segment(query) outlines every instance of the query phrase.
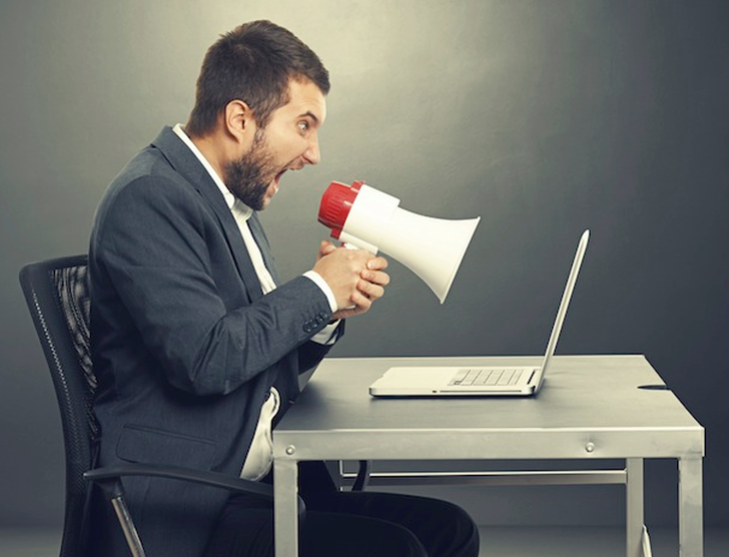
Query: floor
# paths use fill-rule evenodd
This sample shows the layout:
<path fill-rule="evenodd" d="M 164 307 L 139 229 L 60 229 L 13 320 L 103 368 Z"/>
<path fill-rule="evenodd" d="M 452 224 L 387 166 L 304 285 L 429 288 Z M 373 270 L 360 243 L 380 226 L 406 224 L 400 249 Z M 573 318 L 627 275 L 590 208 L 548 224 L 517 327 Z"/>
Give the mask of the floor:
<path fill-rule="evenodd" d="M 480 557 L 585 557 L 612 557 L 625 555 L 624 542 L 624 533 L 621 528 L 606 527 L 482 527 L 481 532 L 482 548 Z M 4 557 L 58 557 L 60 534 L 57 530 L 0 530 L 0 555 Z M 669 529 L 651 529 L 651 535 L 653 557 L 667 557 L 678 556 L 677 531 Z M 704 557 L 726 557 L 729 553 L 729 530 L 708 529 L 705 534 Z"/>

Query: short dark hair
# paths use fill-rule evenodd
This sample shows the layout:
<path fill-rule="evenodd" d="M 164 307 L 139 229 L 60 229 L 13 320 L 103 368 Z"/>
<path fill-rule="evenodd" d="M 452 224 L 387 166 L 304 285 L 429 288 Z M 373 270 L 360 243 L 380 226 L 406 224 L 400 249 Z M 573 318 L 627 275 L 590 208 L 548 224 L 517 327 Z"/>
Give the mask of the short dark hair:
<path fill-rule="evenodd" d="M 291 79 L 314 82 L 325 96 L 330 90 L 329 74 L 316 54 L 291 32 L 269 21 L 261 20 L 247 23 L 222 36 L 207 52 L 197 81 L 196 102 L 186 126 L 187 133 L 194 137 L 204 136 L 214 130 L 219 116 L 231 100 L 243 100 L 251 109 L 258 126 L 265 127 L 273 111 L 289 102 L 288 85 Z"/>

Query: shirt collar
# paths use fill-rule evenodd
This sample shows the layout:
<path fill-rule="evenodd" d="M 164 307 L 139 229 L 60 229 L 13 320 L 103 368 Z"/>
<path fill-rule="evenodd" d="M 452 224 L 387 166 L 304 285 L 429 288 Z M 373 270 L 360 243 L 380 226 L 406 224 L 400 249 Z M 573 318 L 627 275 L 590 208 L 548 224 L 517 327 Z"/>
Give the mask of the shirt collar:
<path fill-rule="evenodd" d="M 221 178 L 198 148 L 185 132 L 181 124 L 178 123 L 173 129 L 174 133 L 181 139 L 201 163 L 218 187 L 225 200 L 227 205 L 232 211 L 234 206 L 238 213 L 247 220 L 252 214 L 253 210 L 235 197 L 227 187 Z"/>

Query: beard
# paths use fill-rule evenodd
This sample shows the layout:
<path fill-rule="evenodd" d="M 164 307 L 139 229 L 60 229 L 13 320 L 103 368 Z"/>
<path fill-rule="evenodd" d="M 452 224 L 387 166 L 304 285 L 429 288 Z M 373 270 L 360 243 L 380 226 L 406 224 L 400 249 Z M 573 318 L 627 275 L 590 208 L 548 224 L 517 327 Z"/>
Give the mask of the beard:
<path fill-rule="evenodd" d="M 273 157 L 268 151 L 263 129 L 256 130 L 251 150 L 238 159 L 228 163 L 223 167 L 225 184 L 234 196 L 253 210 L 260 211 L 264 209 L 264 199 L 271 182 L 283 168 L 278 168 L 273 161 Z"/>

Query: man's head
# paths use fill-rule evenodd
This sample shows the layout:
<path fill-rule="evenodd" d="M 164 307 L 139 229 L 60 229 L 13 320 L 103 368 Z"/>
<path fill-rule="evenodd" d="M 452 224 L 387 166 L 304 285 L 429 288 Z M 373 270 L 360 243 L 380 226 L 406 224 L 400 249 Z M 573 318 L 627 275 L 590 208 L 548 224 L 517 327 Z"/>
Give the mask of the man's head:
<path fill-rule="evenodd" d="M 224 35 L 208 50 L 197 82 L 196 103 L 185 129 L 191 136 L 202 137 L 213 131 L 217 124 L 219 116 L 229 102 L 237 99 L 245 102 L 253 112 L 259 127 L 265 128 L 273 111 L 288 102 L 288 86 L 290 80 L 310 81 L 316 85 L 324 96 L 328 94 L 330 87 L 328 72 L 316 54 L 307 46 L 289 31 L 268 21 L 263 20 L 246 23 Z"/>
<path fill-rule="evenodd" d="M 268 21 L 258 21 L 245 24 L 225 35 L 210 48 L 205 58 L 197 84 L 196 103 L 185 130 L 194 140 L 207 141 L 212 150 L 206 153 L 216 159 L 225 182 L 234 195 L 256 210 L 264 209 L 278 189 L 279 181 L 285 170 L 302 168 L 306 164 L 315 164 L 319 161 L 318 130 L 326 115 L 325 97 L 330 87 L 328 73 L 316 54 L 290 32 Z"/>

